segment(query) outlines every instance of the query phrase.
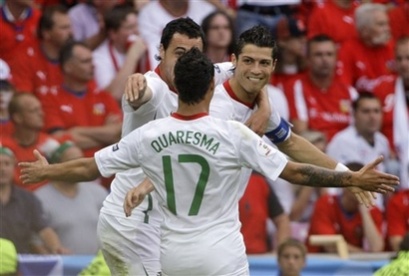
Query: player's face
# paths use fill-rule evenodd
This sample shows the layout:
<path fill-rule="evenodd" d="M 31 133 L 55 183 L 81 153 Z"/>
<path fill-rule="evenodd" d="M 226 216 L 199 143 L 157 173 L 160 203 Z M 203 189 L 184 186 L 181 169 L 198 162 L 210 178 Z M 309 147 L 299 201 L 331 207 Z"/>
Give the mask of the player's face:
<path fill-rule="evenodd" d="M 70 67 L 67 73 L 79 80 L 85 81 L 89 81 L 93 79 L 94 75 L 94 67 L 93 63 L 92 52 L 88 48 L 78 45 L 73 48 L 73 56 L 68 65 Z"/>
<path fill-rule="evenodd" d="M 405 41 L 407 42 L 401 44 L 397 46 L 396 51 L 396 58 L 397 72 L 398 70 L 400 76 L 408 83 L 409 83 L 409 41 Z"/>
<path fill-rule="evenodd" d="M 235 67 L 234 79 L 238 82 L 239 86 L 244 90 L 247 95 L 256 97 L 264 86 L 268 83 L 270 76 L 272 73 L 274 68 L 274 64 L 272 56 L 273 48 L 263 47 L 259 47 L 252 44 L 246 44 L 243 48 L 238 58 L 233 55 L 232 61 Z"/>
<path fill-rule="evenodd" d="M 54 24 L 51 30 L 47 31 L 46 32 L 46 37 L 48 37 L 50 41 L 52 41 L 56 46 L 61 47 L 70 39 L 72 39 L 72 33 L 71 22 L 69 17 L 68 14 L 58 13 L 58 12 L 53 15 L 53 20 Z"/>
<path fill-rule="evenodd" d="M 380 129 L 382 121 L 382 108 L 379 100 L 375 99 L 364 99 L 359 102 L 357 109 L 354 114 L 355 122 L 356 127 L 358 131 L 363 134 L 372 134 L 376 132 Z"/>
<path fill-rule="evenodd" d="M 224 15 L 220 14 L 219 14 L 215 16 L 214 16 L 210 24 L 209 29 L 207 35 L 207 39 L 209 46 L 220 48 L 223 48 L 228 47 L 231 42 L 233 38 L 233 36 L 231 28 L 229 21 Z"/>
<path fill-rule="evenodd" d="M 177 33 L 175 33 L 165 52 L 162 46 L 160 50 L 161 64 L 161 68 L 164 79 L 166 81 L 174 87 L 173 83 L 174 75 L 174 67 L 178 58 L 180 57 L 189 50 L 194 47 L 198 48 L 199 50 L 203 51 L 203 42 L 201 38 L 189 38 L 188 36 Z"/>
<path fill-rule="evenodd" d="M 15 166 L 15 163 L 14 158 L 4 154 L 0 154 L 0 187 L 13 184 L 12 183 Z"/>
<path fill-rule="evenodd" d="M 26 95 L 20 99 L 19 105 L 21 108 L 18 114 L 20 124 L 28 129 L 34 130 L 38 130 L 38 131 L 42 129 L 44 125 L 44 115 L 40 101 L 36 97 L 32 95 Z"/>
<path fill-rule="evenodd" d="M 299 276 L 302 269 L 305 265 L 305 261 L 301 251 L 300 250 L 300 249 L 294 246 L 287 246 L 283 251 L 278 261 L 283 275 L 290 276 Z"/>
<path fill-rule="evenodd" d="M 310 70 L 312 74 L 318 77 L 329 77 L 333 75 L 336 65 L 337 56 L 336 55 L 336 47 L 334 43 L 330 41 L 323 42 L 312 42 L 310 45 L 309 54 L 308 58 Z"/>

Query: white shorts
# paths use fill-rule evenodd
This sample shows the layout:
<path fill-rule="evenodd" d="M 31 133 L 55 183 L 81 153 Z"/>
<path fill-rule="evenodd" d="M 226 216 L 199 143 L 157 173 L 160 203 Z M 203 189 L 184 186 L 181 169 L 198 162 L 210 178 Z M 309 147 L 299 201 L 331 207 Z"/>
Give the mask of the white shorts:
<path fill-rule="evenodd" d="M 100 213 L 97 232 L 101 243 L 101 247 L 105 260 L 111 271 L 111 275 L 144 275 L 155 276 L 160 275 L 161 268 L 160 263 L 160 229 L 149 224 L 139 222 L 125 217 L 121 218 L 104 213 Z"/>

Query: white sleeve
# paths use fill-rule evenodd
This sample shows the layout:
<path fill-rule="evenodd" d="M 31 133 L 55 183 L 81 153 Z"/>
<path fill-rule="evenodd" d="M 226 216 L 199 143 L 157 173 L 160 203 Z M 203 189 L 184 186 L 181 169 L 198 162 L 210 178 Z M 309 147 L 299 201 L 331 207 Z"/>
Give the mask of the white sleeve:
<path fill-rule="evenodd" d="M 141 157 L 140 139 L 140 135 L 141 129 L 138 129 L 123 138 L 116 144 L 108 146 L 96 152 L 94 156 L 99 171 L 101 175 L 105 177 L 109 177 L 117 173 L 133 168 L 139 167 L 140 164 L 139 161 Z"/>
<path fill-rule="evenodd" d="M 215 86 L 216 86 L 223 83 L 232 77 L 234 72 L 232 63 L 230 62 L 222 62 L 224 63 L 220 63 L 214 64 L 215 74 L 214 73 Z"/>
<path fill-rule="evenodd" d="M 266 143 L 256 134 L 244 125 L 238 122 L 230 121 L 234 126 L 237 133 L 233 135 L 239 146 L 237 148 L 239 161 L 243 166 L 251 168 L 257 171 L 272 180 L 276 180 L 284 169 L 288 161 L 285 155 L 276 149 L 270 146 Z"/>

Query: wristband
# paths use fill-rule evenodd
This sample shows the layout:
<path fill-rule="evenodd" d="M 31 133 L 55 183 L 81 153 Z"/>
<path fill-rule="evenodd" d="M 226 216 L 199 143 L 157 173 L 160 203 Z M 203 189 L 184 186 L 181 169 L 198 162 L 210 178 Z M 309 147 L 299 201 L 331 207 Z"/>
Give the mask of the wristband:
<path fill-rule="evenodd" d="M 337 163 L 336 168 L 335 166 L 335 171 L 341 171 L 339 172 L 349 171 L 349 168 L 345 166 L 345 165 L 341 163 Z"/>

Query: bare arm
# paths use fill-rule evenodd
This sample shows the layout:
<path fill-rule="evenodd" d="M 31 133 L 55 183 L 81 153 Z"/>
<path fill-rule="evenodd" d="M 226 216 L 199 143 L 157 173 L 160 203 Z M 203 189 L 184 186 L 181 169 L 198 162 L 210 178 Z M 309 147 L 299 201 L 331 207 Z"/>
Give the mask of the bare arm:
<path fill-rule="evenodd" d="M 106 145 L 116 143 L 120 139 L 122 123 L 117 124 L 110 124 L 102 126 L 90 127 L 75 127 L 69 130 L 73 137 L 77 136 L 86 138 L 90 139 L 94 141 L 98 144 Z"/>
<path fill-rule="evenodd" d="M 364 232 L 364 236 L 368 242 L 370 252 L 379 252 L 383 250 L 384 246 L 384 240 L 381 233 L 379 232 L 377 227 L 368 209 L 362 206 L 359 206 L 359 210 L 362 218 L 362 223 Z"/>
<path fill-rule="evenodd" d="M 149 178 L 145 178 L 143 182 L 141 183 L 136 187 L 130 190 L 127 194 L 125 198 L 123 207 L 124 209 L 125 214 L 128 218 L 131 214 L 132 210 L 136 207 L 144 200 L 145 196 L 154 190 L 154 187 L 152 183 Z"/>
<path fill-rule="evenodd" d="M 395 176 L 377 171 L 375 168 L 384 158 L 380 157 L 367 165 L 357 172 L 348 171 L 342 172 L 330 170 L 312 165 L 302 164 L 289 161 L 280 175 L 280 177 L 292 183 L 306 186 L 321 187 L 358 187 L 364 190 L 382 193 L 394 192 L 394 186 L 399 185 L 399 178 Z"/>
<path fill-rule="evenodd" d="M 105 89 L 111 93 L 116 100 L 121 100 L 122 94 L 124 90 L 126 80 L 129 76 L 135 72 L 136 66 L 142 55 L 146 53 L 146 47 L 144 43 L 141 38 L 138 38 L 131 46 L 128 51 L 126 57 L 125 61 L 123 65 L 119 70 L 112 81 L 110 83 Z"/>
<path fill-rule="evenodd" d="M 310 187 L 301 187 L 295 199 L 291 209 L 290 216 L 290 220 L 293 221 L 298 221 L 303 213 L 306 207 L 307 206 L 312 194 L 314 193 L 314 188 Z"/>
<path fill-rule="evenodd" d="M 46 180 L 77 182 L 91 181 L 101 176 L 94 158 L 81 158 L 61 163 L 49 165 L 46 159 L 36 150 L 34 152 L 37 161 L 33 162 L 22 162 L 18 164 L 21 169 L 21 177 L 20 177 L 24 184 L 28 184 L 37 183 Z"/>
<path fill-rule="evenodd" d="M 388 240 L 391 247 L 394 252 L 395 250 L 395 252 L 399 250 L 400 245 L 403 239 L 403 237 L 401 236 L 390 236 Z"/>
<path fill-rule="evenodd" d="M 290 221 L 288 215 L 284 213 L 283 213 L 272 219 L 275 226 L 277 230 L 275 238 L 275 245 L 279 245 L 283 242 L 290 237 L 291 230 L 290 225 Z"/>
<path fill-rule="evenodd" d="M 293 129 L 292 129 L 295 133 L 299 134 L 307 130 L 308 130 L 308 122 L 297 119 L 295 119 L 290 122 L 293 124 Z"/>
<path fill-rule="evenodd" d="M 294 160 L 301 163 L 307 163 L 322 167 L 329 169 L 333 169 L 337 166 L 337 162 L 328 156 L 302 137 L 292 132 L 291 135 L 287 140 L 280 143 L 276 144 L 279 150 L 283 152 Z"/>

